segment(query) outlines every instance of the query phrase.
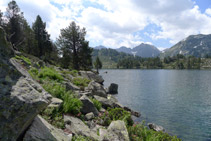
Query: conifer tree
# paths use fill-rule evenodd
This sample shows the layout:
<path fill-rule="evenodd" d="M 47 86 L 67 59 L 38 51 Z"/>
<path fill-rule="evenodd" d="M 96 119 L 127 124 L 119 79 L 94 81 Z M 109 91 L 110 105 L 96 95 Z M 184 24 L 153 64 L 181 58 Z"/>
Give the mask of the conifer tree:
<path fill-rule="evenodd" d="M 98 74 L 100 72 L 98 70 L 102 68 L 102 63 L 97 55 L 96 61 L 95 59 L 94 65 L 97 71 Z"/>
<path fill-rule="evenodd" d="M 87 69 L 91 67 L 91 56 L 92 50 L 89 46 L 88 42 L 85 39 L 86 32 L 85 28 L 82 28 L 81 30 L 80 26 L 77 26 L 75 22 L 71 22 L 69 26 L 63 29 L 61 29 L 61 32 L 59 37 L 57 40 L 57 44 L 59 47 L 61 51 L 62 59 L 62 65 L 65 67 L 70 67 L 77 70 L 80 69 Z"/>

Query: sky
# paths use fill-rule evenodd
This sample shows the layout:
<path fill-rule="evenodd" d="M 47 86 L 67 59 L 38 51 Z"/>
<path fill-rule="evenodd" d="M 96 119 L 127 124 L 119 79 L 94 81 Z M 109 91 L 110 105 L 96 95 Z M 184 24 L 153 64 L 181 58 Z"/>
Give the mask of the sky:
<path fill-rule="evenodd" d="M 87 31 L 86 40 L 89 41 L 90 46 L 94 47 L 100 45 L 112 48 L 117 48 L 124 46 L 132 48 L 142 43 L 146 43 L 151 44 L 157 47 L 161 50 L 168 48 L 172 46 L 190 35 L 201 34 L 211 34 L 211 0 L 16 0 L 17 3 L 24 15 L 30 25 L 35 21 L 37 15 L 41 16 L 43 20 L 47 25 L 47 30 L 50 35 L 52 40 L 56 41 L 60 33 L 60 29 L 67 27 L 74 20 L 81 28 L 85 27 Z M 7 5 L 10 0 L 0 0 L 0 10 L 5 12 Z"/>

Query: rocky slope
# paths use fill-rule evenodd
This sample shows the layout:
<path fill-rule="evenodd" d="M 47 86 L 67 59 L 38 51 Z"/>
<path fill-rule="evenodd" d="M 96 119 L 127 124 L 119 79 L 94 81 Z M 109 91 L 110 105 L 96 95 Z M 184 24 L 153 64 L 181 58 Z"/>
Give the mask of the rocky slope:
<path fill-rule="evenodd" d="M 204 35 L 200 34 L 198 35 L 192 35 L 183 40 L 179 42 L 175 45 L 169 49 L 165 50 L 165 52 L 161 54 L 162 57 L 173 56 L 178 55 L 176 54 L 181 54 L 187 56 L 192 55 L 190 56 L 201 57 L 205 57 L 207 55 L 211 55 L 211 35 Z"/>

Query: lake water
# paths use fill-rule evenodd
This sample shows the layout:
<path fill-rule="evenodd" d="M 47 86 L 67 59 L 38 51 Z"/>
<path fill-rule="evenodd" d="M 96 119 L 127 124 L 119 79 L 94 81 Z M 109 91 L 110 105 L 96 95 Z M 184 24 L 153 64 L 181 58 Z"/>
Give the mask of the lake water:
<path fill-rule="evenodd" d="M 105 81 L 104 84 L 107 88 L 109 84 L 113 82 L 119 84 L 119 94 L 116 96 L 120 103 L 129 107 L 137 111 L 141 112 L 141 117 L 136 120 L 140 121 L 144 120 L 148 123 L 150 122 L 155 123 L 162 126 L 166 129 L 168 133 L 175 135 L 184 140 L 191 141 L 211 141 L 211 70 L 121 70 L 115 69 L 117 70 L 101 70 L 100 73 L 103 77 Z M 104 73 L 106 71 L 109 73 Z"/>

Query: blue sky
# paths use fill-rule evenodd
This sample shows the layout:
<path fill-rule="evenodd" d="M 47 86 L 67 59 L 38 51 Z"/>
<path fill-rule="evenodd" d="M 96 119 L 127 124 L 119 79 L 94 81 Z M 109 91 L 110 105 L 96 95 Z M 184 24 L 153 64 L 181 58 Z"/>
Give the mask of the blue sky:
<path fill-rule="evenodd" d="M 51 35 L 51 39 L 55 41 L 60 33 L 60 29 L 67 27 L 71 21 L 75 20 L 78 25 L 86 28 L 87 32 L 86 38 L 89 42 L 91 46 L 105 45 L 106 47 L 117 48 L 121 46 L 134 47 L 142 43 L 146 43 L 154 45 L 161 50 L 172 46 L 176 43 L 190 35 L 197 34 L 211 34 L 211 0 L 135 0 L 29 0 L 17 0 L 18 5 L 24 13 L 24 16 L 31 25 L 34 21 L 37 15 L 41 15 L 42 19 L 47 23 L 47 30 Z M 4 13 L 7 5 L 10 0 L 0 0 L 0 8 Z"/>

